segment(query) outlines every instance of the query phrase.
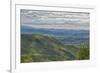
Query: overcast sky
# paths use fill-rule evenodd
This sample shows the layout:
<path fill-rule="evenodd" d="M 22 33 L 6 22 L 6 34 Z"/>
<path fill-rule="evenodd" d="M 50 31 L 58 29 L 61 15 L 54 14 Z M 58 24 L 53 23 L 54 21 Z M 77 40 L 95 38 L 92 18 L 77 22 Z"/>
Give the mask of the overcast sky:
<path fill-rule="evenodd" d="M 28 26 L 36 28 L 45 28 L 60 29 L 78 29 L 89 30 L 89 22 L 90 16 L 89 18 L 89 13 L 77 12 L 69 12 L 65 11 L 67 12 L 58 11 L 60 12 L 56 11 L 47 11 L 33 10 L 21 9 L 20 13 L 21 21 L 21 25 L 24 26 Z"/>

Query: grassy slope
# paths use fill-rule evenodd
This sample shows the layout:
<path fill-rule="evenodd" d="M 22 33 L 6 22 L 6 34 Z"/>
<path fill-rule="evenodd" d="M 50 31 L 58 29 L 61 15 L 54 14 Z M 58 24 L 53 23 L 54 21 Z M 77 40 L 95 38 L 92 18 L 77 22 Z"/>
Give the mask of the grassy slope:
<path fill-rule="evenodd" d="M 37 61 L 35 62 L 44 61 L 57 61 L 60 60 L 58 61 L 63 60 L 70 60 L 74 59 L 74 57 L 71 53 L 67 51 L 63 44 L 61 43 L 57 40 L 55 38 L 42 35 L 38 34 L 28 35 L 23 34 L 25 35 L 21 35 L 21 54 L 22 56 L 21 61 L 24 62 L 28 62 Z"/>
<path fill-rule="evenodd" d="M 68 46 L 63 45 L 63 44 L 53 37 L 49 37 L 44 35 L 36 34 L 29 35 L 25 34 L 22 34 L 21 37 L 21 62 L 26 62 L 24 63 L 29 62 L 38 62 L 53 61 L 58 61 L 71 60 L 75 60 L 76 58 L 77 53 L 79 50 L 76 46 L 70 45 L 66 45 Z"/>

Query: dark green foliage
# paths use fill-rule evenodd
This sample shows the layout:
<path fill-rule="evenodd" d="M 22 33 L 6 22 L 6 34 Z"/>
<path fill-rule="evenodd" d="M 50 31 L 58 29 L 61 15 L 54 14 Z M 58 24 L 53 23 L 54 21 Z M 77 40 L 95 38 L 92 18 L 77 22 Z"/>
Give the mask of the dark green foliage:
<path fill-rule="evenodd" d="M 82 47 L 81 45 L 79 52 L 77 54 L 77 59 L 82 60 L 90 59 L 89 58 L 89 45 L 83 45 Z"/>
<path fill-rule="evenodd" d="M 27 63 L 32 62 L 32 56 L 30 55 L 21 55 L 21 62 L 24 62 L 22 63 L 26 62 Z"/>

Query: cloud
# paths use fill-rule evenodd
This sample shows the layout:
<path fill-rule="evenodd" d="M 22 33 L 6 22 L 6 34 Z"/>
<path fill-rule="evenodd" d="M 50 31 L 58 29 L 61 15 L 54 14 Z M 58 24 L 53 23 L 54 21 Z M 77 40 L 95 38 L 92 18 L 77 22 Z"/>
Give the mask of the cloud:
<path fill-rule="evenodd" d="M 42 27 L 42 26 L 46 28 L 48 25 L 49 27 L 48 28 L 54 27 L 59 28 L 64 28 L 65 30 L 65 26 L 68 30 L 68 28 L 72 29 L 70 28 L 75 29 L 76 27 L 74 26 L 77 26 L 77 29 L 89 29 L 89 22 L 90 16 L 89 18 L 89 13 L 77 12 L 67 12 L 63 11 L 65 12 L 61 11 L 47 11 L 33 10 L 22 9 L 21 12 L 21 24 L 24 25 L 31 25 L 33 27 L 38 27 L 36 28 L 41 27 Z"/>

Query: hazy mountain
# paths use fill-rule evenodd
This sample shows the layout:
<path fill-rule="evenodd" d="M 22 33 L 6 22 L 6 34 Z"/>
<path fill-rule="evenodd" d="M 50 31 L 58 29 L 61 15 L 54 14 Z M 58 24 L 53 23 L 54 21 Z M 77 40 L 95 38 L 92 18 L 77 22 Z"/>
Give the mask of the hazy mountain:
<path fill-rule="evenodd" d="M 89 43 L 89 30 L 72 30 L 58 29 L 47 29 L 39 28 L 35 28 L 23 25 L 22 27 L 21 25 L 21 33 L 24 34 L 41 34 L 54 37 L 64 44 L 80 44 L 87 43 L 85 44 Z"/>

